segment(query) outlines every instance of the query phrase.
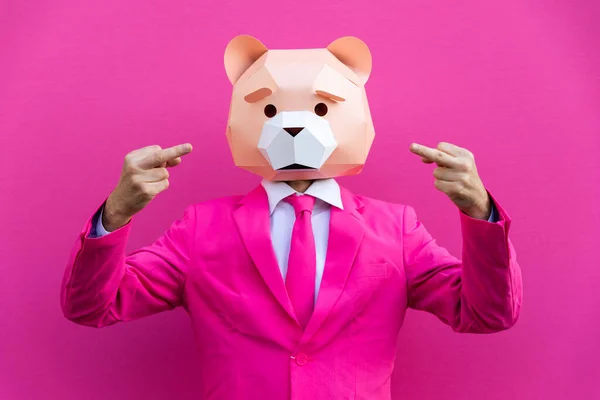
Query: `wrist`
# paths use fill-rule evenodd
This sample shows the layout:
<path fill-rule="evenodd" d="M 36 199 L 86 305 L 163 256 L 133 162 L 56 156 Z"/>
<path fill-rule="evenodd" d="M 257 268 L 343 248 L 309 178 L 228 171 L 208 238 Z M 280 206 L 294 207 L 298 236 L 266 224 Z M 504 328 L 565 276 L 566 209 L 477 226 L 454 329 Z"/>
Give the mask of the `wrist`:
<path fill-rule="evenodd" d="M 128 223 L 131 219 L 132 215 L 126 212 L 122 204 L 112 193 L 107 200 L 105 204 L 104 209 L 102 215 L 102 224 L 105 228 L 107 230 L 112 232 L 120 228 Z"/>
<path fill-rule="evenodd" d="M 460 210 L 470 217 L 475 219 L 484 220 L 488 220 L 491 214 L 492 209 L 491 205 L 491 201 L 489 195 L 486 190 L 485 195 L 482 196 L 482 200 L 476 202 L 471 206 Z"/>

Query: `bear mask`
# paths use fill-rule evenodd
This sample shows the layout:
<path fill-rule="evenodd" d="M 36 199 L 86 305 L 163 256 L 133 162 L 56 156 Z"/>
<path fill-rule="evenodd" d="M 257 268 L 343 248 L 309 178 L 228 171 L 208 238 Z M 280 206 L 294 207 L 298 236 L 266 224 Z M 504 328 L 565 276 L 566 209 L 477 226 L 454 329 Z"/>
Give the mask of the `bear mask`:
<path fill-rule="evenodd" d="M 323 49 L 268 50 L 257 38 L 245 35 L 234 37 L 227 46 L 224 57 L 226 73 L 233 86 L 233 91 L 226 133 L 235 164 L 268 180 L 281 181 L 322 179 L 357 174 L 362 170 L 374 138 L 374 130 L 364 86 L 370 74 L 372 63 L 371 54 L 365 43 L 354 37 L 342 37 Z"/>

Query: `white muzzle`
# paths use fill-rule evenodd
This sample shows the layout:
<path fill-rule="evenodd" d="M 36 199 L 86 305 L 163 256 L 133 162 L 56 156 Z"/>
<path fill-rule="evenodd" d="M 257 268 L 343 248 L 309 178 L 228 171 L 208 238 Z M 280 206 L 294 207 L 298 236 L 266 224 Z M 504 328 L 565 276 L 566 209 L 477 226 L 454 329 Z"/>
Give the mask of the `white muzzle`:
<path fill-rule="evenodd" d="M 258 148 L 274 170 L 295 170 L 320 169 L 334 151 L 337 145 L 328 121 L 309 111 L 285 111 L 279 113 L 264 124 L 258 144 Z"/>

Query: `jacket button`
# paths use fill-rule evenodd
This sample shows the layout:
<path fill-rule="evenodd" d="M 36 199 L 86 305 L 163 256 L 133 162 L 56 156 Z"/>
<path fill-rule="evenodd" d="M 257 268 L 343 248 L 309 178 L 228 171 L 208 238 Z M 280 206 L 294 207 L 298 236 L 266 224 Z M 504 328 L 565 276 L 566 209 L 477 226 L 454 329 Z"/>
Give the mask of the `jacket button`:
<path fill-rule="evenodd" d="M 308 356 L 304 353 L 298 353 L 295 357 L 295 359 L 296 363 L 300 366 L 306 365 L 308 361 Z"/>

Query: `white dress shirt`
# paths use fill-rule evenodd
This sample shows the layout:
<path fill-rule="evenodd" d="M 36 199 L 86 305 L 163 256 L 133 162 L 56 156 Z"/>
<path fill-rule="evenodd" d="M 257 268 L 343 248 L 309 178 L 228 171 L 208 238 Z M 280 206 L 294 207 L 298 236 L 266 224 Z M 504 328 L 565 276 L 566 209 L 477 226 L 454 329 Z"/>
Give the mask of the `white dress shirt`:
<path fill-rule="evenodd" d="M 316 259 L 315 290 L 315 301 L 317 298 L 323 274 L 329 235 L 329 225 L 332 206 L 343 209 L 339 184 L 333 179 L 315 180 L 303 194 L 312 196 L 316 198 L 311 218 L 312 228 L 315 241 Z M 274 182 L 263 180 L 262 185 L 266 190 L 269 202 L 271 239 L 279 267 L 284 280 L 287 273 L 288 262 L 293 226 L 296 218 L 293 206 L 282 200 L 292 194 L 301 195 L 284 182 Z"/>
<path fill-rule="evenodd" d="M 273 182 L 264 179 L 261 183 L 267 193 L 270 216 L 270 230 L 272 243 L 281 274 L 285 281 L 293 227 L 295 220 L 295 212 L 293 206 L 283 200 L 291 194 L 302 195 L 284 182 Z M 315 241 L 316 259 L 315 301 L 317 297 L 323 274 L 328 243 L 331 206 L 343 209 L 340 187 L 334 179 L 315 180 L 304 194 L 314 196 L 316 199 L 311 218 L 313 232 Z M 99 237 L 109 234 L 102 224 L 102 209 L 96 221 L 95 230 L 89 237 Z"/>

